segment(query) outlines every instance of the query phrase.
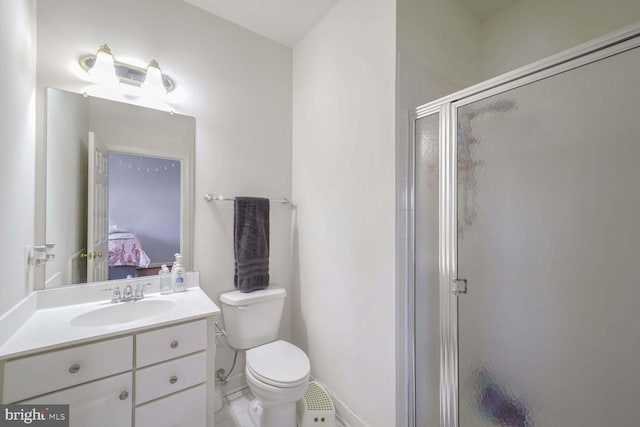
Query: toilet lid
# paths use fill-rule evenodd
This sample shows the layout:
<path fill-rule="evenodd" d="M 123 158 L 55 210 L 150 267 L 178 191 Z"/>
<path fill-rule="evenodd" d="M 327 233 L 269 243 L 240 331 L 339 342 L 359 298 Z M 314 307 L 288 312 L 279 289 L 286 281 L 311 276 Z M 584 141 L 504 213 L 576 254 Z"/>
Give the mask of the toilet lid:
<path fill-rule="evenodd" d="M 257 379 L 271 385 L 278 387 L 292 387 L 307 379 L 310 371 L 310 365 L 308 357 L 301 349 L 290 343 L 283 341 L 276 341 L 271 343 L 250 349 L 246 354 L 246 366 Z"/>

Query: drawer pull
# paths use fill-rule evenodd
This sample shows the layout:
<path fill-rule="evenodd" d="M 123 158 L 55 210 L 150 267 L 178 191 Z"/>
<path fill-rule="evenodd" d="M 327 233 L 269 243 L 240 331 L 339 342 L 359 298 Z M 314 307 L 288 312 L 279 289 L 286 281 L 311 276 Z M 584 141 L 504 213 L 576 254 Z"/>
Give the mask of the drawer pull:
<path fill-rule="evenodd" d="M 74 364 L 69 368 L 69 372 L 72 374 L 76 374 L 75 373 L 79 372 L 80 368 L 80 365 L 78 364 Z"/>
<path fill-rule="evenodd" d="M 175 376 L 171 376 L 169 382 L 171 383 L 169 384 L 173 384 L 177 383 L 178 379 L 177 376 L 173 375 Z"/>
<path fill-rule="evenodd" d="M 119 396 L 119 399 L 122 400 L 126 400 L 128 398 L 129 394 L 127 391 L 122 391 Z"/>
<path fill-rule="evenodd" d="M 178 347 L 179 346 L 179 342 L 176 340 L 175 340 L 171 342 L 170 346 L 174 349 Z"/>

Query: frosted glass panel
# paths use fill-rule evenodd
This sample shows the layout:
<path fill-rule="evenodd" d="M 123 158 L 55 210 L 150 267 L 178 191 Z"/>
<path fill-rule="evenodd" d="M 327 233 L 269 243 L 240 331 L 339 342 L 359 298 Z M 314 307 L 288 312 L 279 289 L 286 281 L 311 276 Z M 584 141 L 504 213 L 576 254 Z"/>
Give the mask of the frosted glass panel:
<path fill-rule="evenodd" d="M 429 427 L 439 425 L 439 309 L 439 263 L 438 248 L 439 178 L 438 168 L 439 114 L 432 114 L 416 121 L 415 157 L 416 161 L 415 171 L 415 302 L 416 364 L 415 368 L 416 378 L 416 427 Z"/>
<path fill-rule="evenodd" d="M 512 427 L 623 427 L 640 425 L 640 193 L 640 55 L 637 49 L 459 108 L 458 113 L 458 276 L 468 279 L 468 294 L 459 297 L 459 411 L 461 427 L 505 426 Z"/>

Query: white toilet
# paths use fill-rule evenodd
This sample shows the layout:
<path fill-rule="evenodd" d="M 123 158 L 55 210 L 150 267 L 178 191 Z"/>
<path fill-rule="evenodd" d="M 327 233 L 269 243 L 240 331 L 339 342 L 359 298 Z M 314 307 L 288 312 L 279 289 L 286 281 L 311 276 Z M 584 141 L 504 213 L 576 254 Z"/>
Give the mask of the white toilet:
<path fill-rule="evenodd" d="M 249 414 L 256 427 L 296 427 L 296 402 L 304 396 L 309 381 L 310 365 L 309 360 L 305 353 L 293 344 L 281 340 L 275 341 L 279 329 L 286 291 L 282 289 L 268 289 L 245 293 L 235 291 L 222 294 L 220 297 L 228 344 L 236 350 L 246 350 L 246 380 L 256 399 L 250 403 Z"/>

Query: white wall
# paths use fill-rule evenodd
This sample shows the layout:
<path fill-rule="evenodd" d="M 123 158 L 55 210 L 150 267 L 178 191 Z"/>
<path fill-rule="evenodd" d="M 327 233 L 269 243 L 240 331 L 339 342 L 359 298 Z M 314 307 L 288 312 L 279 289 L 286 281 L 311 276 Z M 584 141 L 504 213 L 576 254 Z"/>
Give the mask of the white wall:
<path fill-rule="evenodd" d="M 570 48 L 640 20 L 640 0 L 635 0 L 522 0 L 482 23 L 481 52 L 481 76 L 483 80 L 503 73 Z"/>
<path fill-rule="evenodd" d="M 346 403 L 372 426 L 387 427 L 395 424 L 395 118 L 395 0 L 341 0 L 294 49 L 293 72 L 294 121 L 293 126 L 293 199 L 297 207 L 293 233 L 295 288 L 293 330 L 295 343 L 303 348 L 310 357 L 312 374 L 327 385 L 335 396 Z"/>
<path fill-rule="evenodd" d="M 28 294 L 30 286 L 30 276 L 25 272 L 24 247 L 34 244 L 35 151 L 35 0 L 0 0 L 0 55 L 3 59 L 0 69 L 0 79 L 2 83 L 2 103 L 0 103 L 0 146 L 2 154 L 0 158 L 0 200 L 2 200 L 2 221 L 0 221 L 0 259 L 2 263 L 3 278 L 0 287 L 0 315 Z"/>
<path fill-rule="evenodd" d="M 164 71 L 175 79 L 177 87 L 172 103 L 176 111 L 196 117 L 195 194 L 195 248 L 194 267 L 201 272 L 201 286 L 215 301 L 220 293 L 233 289 L 233 203 L 206 203 L 202 196 L 206 191 L 228 195 L 251 195 L 273 197 L 291 197 L 291 50 L 178 0 L 58 0 L 38 2 L 38 90 L 42 93 L 45 86 L 81 92 L 87 88 L 87 83 L 76 74 L 79 55 L 95 52 L 101 44 L 108 43 L 117 58 L 133 57 L 145 62 L 156 57 Z M 290 239 L 291 209 L 274 204 L 271 215 L 271 276 L 273 284 L 290 288 Z M 222 344 L 217 353 L 217 365 L 230 369 L 232 352 Z M 284 338 L 289 336 L 289 304 L 285 312 Z"/>

